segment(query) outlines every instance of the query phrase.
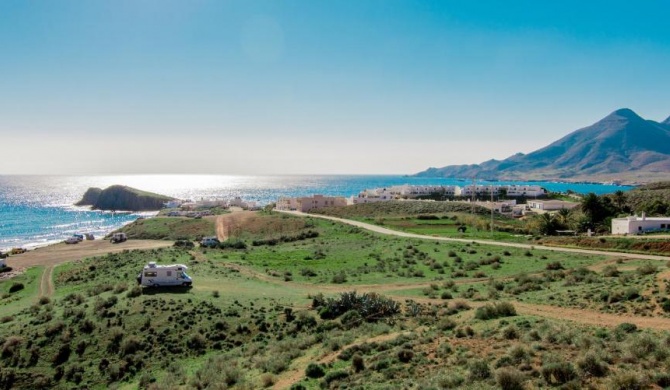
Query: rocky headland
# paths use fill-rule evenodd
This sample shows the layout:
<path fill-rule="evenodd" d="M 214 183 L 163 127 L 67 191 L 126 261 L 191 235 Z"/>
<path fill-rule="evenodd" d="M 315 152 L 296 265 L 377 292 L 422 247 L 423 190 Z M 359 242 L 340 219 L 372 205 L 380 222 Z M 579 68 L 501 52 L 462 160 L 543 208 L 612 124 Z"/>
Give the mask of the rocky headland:
<path fill-rule="evenodd" d="M 90 206 L 94 209 L 100 210 L 129 211 L 153 211 L 161 209 L 164 205 L 164 203 L 174 199 L 166 196 L 136 189 L 131 187 L 119 185 L 114 185 L 105 189 L 95 188 L 89 188 L 85 193 L 80 201 L 74 204 L 78 206 Z"/>

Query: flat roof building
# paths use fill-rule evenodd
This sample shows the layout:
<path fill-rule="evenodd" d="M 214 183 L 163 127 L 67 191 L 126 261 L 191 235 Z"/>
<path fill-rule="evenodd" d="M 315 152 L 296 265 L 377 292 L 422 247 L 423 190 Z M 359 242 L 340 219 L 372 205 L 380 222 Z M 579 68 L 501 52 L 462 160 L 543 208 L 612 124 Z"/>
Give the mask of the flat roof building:
<path fill-rule="evenodd" d="M 670 217 L 647 217 L 643 212 L 641 217 L 635 216 L 631 216 L 624 218 L 616 218 L 612 219 L 612 234 L 618 234 L 622 235 L 627 234 L 639 234 L 657 231 L 666 231 L 670 230 Z"/>

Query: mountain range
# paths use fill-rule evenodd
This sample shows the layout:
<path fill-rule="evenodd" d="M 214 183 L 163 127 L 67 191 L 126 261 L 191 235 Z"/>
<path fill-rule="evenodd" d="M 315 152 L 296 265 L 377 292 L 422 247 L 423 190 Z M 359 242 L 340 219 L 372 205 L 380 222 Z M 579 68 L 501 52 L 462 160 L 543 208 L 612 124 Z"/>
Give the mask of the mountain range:
<path fill-rule="evenodd" d="M 619 181 L 623 183 L 639 183 L 670 179 L 670 117 L 661 122 L 643 119 L 632 110 L 625 108 L 615 111 L 594 124 L 577 130 L 543 148 L 527 154 L 519 153 L 503 160 L 490 160 L 480 164 L 447 166 L 440 168 L 430 168 L 415 175 L 425 177 L 471 178 L 497 180 L 550 180 L 573 181 Z"/>

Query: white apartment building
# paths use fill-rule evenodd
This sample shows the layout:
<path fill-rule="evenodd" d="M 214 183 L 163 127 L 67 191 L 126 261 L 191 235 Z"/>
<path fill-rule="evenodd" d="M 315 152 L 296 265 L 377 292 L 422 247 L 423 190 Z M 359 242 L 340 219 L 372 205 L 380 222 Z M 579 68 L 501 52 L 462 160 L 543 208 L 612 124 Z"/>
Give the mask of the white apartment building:
<path fill-rule="evenodd" d="M 454 197 L 458 187 L 456 186 L 421 186 L 401 185 L 399 186 L 392 186 L 387 188 L 367 189 L 363 191 L 356 196 L 352 198 L 353 204 L 365 203 L 369 203 L 399 199 L 411 199 L 423 196 L 427 196 L 436 193 L 441 193 L 448 197 Z"/>
<path fill-rule="evenodd" d="M 315 195 L 311 197 L 285 198 L 279 198 L 276 204 L 276 208 L 279 210 L 286 210 L 306 212 L 311 210 L 329 207 L 343 207 L 347 205 L 346 199 L 343 197 L 328 197 L 321 195 Z"/>
<path fill-rule="evenodd" d="M 457 186 L 418 186 L 404 185 L 402 186 L 395 186 L 391 188 L 391 192 L 399 195 L 404 198 L 415 198 L 421 196 L 426 196 L 437 193 L 443 193 L 448 196 L 454 196 Z"/>
<path fill-rule="evenodd" d="M 356 196 L 352 198 L 352 203 L 355 204 L 373 203 L 393 200 L 397 198 L 397 194 L 392 193 L 390 189 L 382 188 L 384 189 L 373 189 L 365 190 L 360 193 Z"/>
<path fill-rule="evenodd" d="M 507 186 L 489 185 L 467 185 L 463 187 L 458 187 L 454 195 L 462 197 L 467 197 L 478 196 L 483 196 L 490 197 L 492 193 L 494 197 L 499 195 L 500 189 Z"/>
<path fill-rule="evenodd" d="M 507 196 L 512 197 L 518 197 L 522 196 L 529 197 L 535 197 L 542 196 L 546 195 L 546 191 L 542 187 L 535 185 L 508 185 L 503 187 L 505 187 L 507 191 Z"/>

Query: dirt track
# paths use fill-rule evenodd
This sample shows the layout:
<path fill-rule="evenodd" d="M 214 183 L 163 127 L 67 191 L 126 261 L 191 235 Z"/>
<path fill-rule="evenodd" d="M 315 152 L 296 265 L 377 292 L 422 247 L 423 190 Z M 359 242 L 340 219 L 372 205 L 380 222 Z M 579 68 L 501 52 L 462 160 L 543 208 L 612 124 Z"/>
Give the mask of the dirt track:
<path fill-rule="evenodd" d="M 42 274 L 41 281 L 39 286 L 38 295 L 40 297 L 44 296 L 48 297 L 52 296 L 54 292 L 53 277 L 53 272 L 54 266 L 49 264 L 44 270 Z"/>
<path fill-rule="evenodd" d="M 529 249 L 545 250 L 559 252 L 597 255 L 614 256 L 622 258 L 627 258 L 653 260 L 666 261 L 670 260 L 668 256 L 649 255 L 628 253 L 603 251 L 560 247 L 550 247 L 546 246 L 483 240 L 464 239 L 445 237 L 429 236 L 393 230 L 375 225 L 357 221 L 316 214 L 310 214 L 294 211 L 283 211 L 274 209 L 275 211 L 305 217 L 309 217 L 320 218 L 340 222 L 358 227 L 381 234 L 392 235 L 402 237 L 451 242 L 476 243 L 483 245 Z"/>
<path fill-rule="evenodd" d="M 661 317 L 640 317 L 602 313 L 596 311 L 573 308 L 565 308 L 547 305 L 532 304 L 516 301 L 511 301 L 515 306 L 519 314 L 532 315 L 556 319 L 566 320 L 584 324 L 611 327 L 618 325 L 625 322 L 635 324 L 639 327 L 666 330 L 670 329 L 670 319 Z M 473 242 L 472 240 L 427 236 L 397 231 L 361 222 L 342 219 L 328 216 L 314 215 L 296 212 L 287 212 L 294 215 L 314 217 L 332 220 L 348 224 L 379 233 L 403 237 L 437 240 L 440 241 Z M 666 261 L 670 258 L 663 256 L 624 253 L 565 248 L 534 246 L 535 249 L 541 249 L 562 252 L 579 253 L 595 255 L 602 255 L 619 258 L 657 260 Z M 412 284 L 408 283 L 382 285 L 376 287 L 373 291 L 389 291 L 424 287 L 426 283 Z M 531 245 L 478 240 L 473 241 L 485 245 L 526 248 L 530 249 Z M 320 289 L 331 291 L 345 291 L 353 288 L 359 291 L 366 291 L 369 286 L 320 286 Z M 416 301 L 427 303 L 435 303 L 443 301 L 427 298 L 412 298 Z M 599 267 L 615 261 L 610 259 L 592 266 Z M 663 273 L 658 276 L 660 281 L 668 277 L 668 273 Z M 468 302 L 473 306 L 480 306 L 485 303 L 477 302 Z M 403 300 L 405 297 L 389 295 L 393 298 Z"/>
<path fill-rule="evenodd" d="M 88 257 L 104 255 L 108 253 L 116 253 L 124 250 L 145 249 L 151 249 L 172 246 L 172 241 L 148 240 L 131 240 L 117 244 L 112 244 L 108 241 L 104 240 L 92 240 L 69 245 L 62 243 L 49 246 L 29 251 L 23 254 L 11 256 L 6 259 L 8 265 L 14 268 L 27 268 L 40 265 L 50 267 L 66 262 L 83 259 Z"/>
<path fill-rule="evenodd" d="M 221 242 L 225 241 L 238 229 L 243 226 L 245 221 L 255 216 L 255 213 L 250 212 L 246 212 L 241 209 L 233 207 L 230 214 L 221 215 L 216 217 L 216 231 L 217 237 Z"/>

